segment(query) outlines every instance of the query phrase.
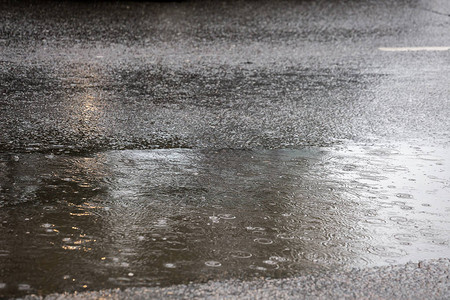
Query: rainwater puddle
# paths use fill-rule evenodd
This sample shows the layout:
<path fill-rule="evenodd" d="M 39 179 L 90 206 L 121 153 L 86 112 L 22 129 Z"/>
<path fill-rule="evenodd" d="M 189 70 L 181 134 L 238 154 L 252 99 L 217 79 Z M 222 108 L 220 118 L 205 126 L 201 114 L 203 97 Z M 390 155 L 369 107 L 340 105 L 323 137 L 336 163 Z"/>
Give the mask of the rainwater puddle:
<path fill-rule="evenodd" d="M 429 258 L 450 257 L 450 158 L 448 149 L 404 144 L 346 145 L 325 148 L 307 148 L 300 150 L 235 151 L 158 150 L 148 151 L 111 151 L 82 156 L 31 154 L 0 154 L 0 295 L 4 296 L 136 286 L 153 286 L 231 278 L 284 277 L 343 267 L 392 264 Z"/>

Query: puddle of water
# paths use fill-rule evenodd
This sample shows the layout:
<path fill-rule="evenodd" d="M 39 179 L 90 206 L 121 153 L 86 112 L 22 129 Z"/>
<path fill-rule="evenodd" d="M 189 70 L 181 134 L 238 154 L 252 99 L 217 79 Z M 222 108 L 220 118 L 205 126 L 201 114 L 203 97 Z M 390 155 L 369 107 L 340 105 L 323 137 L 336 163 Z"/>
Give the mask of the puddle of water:
<path fill-rule="evenodd" d="M 31 154 L 0 154 L 0 296 L 15 296 L 32 293 L 44 294 L 55 292 L 134 286 L 156 286 L 236 277 L 246 279 L 258 276 L 283 277 L 348 266 L 380 265 L 436 257 L 450 257 L 450 203 L 449 150 L 444 148 L 413 147 L 406 144 L 386 145 L 349 145 L 332 148 L 311 148 L 299 150 L 237 151 L 158 150 L 154 151 L 114 151 L 82 156 Z"/>

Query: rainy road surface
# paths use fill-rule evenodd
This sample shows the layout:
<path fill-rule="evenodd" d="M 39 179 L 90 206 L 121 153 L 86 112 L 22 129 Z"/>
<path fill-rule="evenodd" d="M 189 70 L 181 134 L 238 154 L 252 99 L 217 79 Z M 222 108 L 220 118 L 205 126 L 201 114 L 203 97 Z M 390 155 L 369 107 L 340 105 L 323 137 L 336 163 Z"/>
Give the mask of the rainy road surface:
<path fill-rule="evenodd" d="M 118 288 L 167 286 L 183 283 L 233 279 L 284 278 L 338 271 L 348 267 L 367 267 L 402 264 L 426 259 L 450 258 L 450 5 L 447 1 L 336 1 L 287 1 L 159 2 L 100 2 L 2 1 L 0 20 L 0 297 Z"/>

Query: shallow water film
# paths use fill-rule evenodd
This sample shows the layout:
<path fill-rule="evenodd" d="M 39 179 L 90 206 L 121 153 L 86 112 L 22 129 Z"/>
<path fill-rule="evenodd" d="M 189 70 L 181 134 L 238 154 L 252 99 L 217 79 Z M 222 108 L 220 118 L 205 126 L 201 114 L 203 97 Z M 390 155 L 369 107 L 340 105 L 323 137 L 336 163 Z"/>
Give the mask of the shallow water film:
<path fill-rule="evenodd" d="M 230 278 L 279 277 L 307 274 L 330 269 L 399 263 L 427 258 L 450 257 L 450 180 L 449 173 L 450 153 L 446 147 L 434 148 L 415 143 L 355 144 L 343 144 L 334 147 L 273 150 L 229 150 L 211 151 L 182 149 L 109 151 L 83 155 L 31 153 L 0 153 L 0 279 L 0 291 L 3 296 L 134 286 L 152 286 Z"/>

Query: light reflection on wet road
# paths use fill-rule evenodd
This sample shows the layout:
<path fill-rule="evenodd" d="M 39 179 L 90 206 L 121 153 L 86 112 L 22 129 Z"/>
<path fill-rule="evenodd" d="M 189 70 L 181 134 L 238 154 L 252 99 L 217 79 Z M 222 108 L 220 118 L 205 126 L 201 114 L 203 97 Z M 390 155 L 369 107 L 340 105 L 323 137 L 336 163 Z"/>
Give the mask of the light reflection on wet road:
<path fill-rule="evenodd" d="M 449 180 L 446 174 L 450 160 L 447 149 L 429 148 L 416 142 L 413 146 L 406 144 L 359 145 L 346 143 L 330 148 L 307 148 L 300 150 L 261 150 L 257 151 L 229 150 L 211 151 L 191 150 L 109 151 L 83 156 L 32 154 L 2 154 L 0 163 L 2 239 L 0 254 L 1 270 L 7 275 L 5 289 L 11 293 L 95 289 L 120 286 L 162 285 L 238 277 L 247 278 L 258 276 L 280 277 L 337 268 L 406 262 L 410 260 L 450 256 L 449 236 L 450 202 Z"/>
<path fill-rule="evenodd" d="M 437 0 L 279 1 L 193 1 L 156 2 L 64 1 L 0 1 L 0 226 L 0 297 L 114 287 L 169 285 L 184 282 L 227 278 L 284 277 L 346 267 L 388 264 L 450 256 L 449 235 L 450 208 L 449 179 L 450 104 L 449 24 L 450 2 Z"/>

